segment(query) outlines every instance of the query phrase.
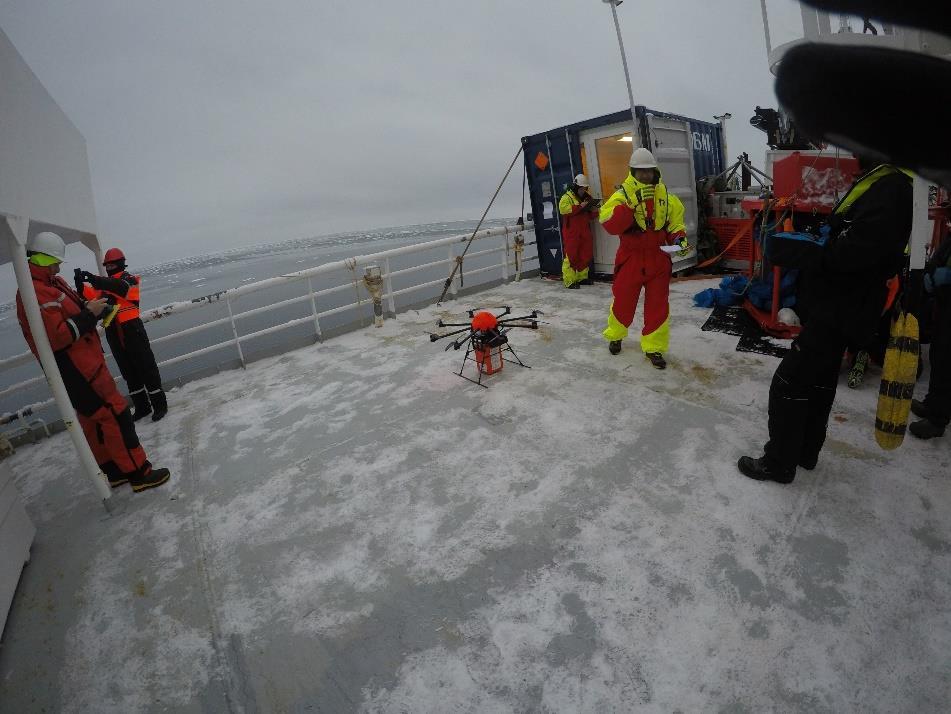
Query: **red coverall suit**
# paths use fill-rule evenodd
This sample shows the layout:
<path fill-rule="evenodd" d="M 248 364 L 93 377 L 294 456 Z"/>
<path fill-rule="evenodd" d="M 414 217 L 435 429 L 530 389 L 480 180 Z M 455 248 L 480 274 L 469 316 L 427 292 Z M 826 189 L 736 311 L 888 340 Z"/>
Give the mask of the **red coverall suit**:
<path fill-rule="evenodd" d="M 645 354 L 666 352 L 669 345 L 669 309 L 668 298 L 672 264 L 670 256 L 659 249 L 661 245 L 682 243 L 686 236 L 683 205 L 660 181 L 658 171 L 658 184 L 643 184 L 630 175 L 601 208 L 598 218 L 606 231 L 621 238 L 616 254 L 612 290 L 614 298 L 609 314 L 608 325 L 602 335 L 609 341 L 624 340 L 633 319 L 641 289 L 645 289 L 645 305 L 641 347 Z"/>
<path fill-rule="evenodd" d="M 106 365 L 101 343 L 95 328 L 97 319 L 84 305 L 82 298 L 61 278 L 53 275 L 49 267 L 42 267 L 31 263 L 29 267 L 41 314 L 54 355 L 67 391 L 93 455 L 113 486 L 148 476 L 152 470 L 152 466 L 139 442 L 128 406 L 120 394 Z M 19 292 L 16 297 L 17 315 L 26 341 L 35 356 L 37 352 Z"/>
<path fill-rule="evenodd" d="M 573 190 L 569 189 L 561 198 L 559 204 L 559 212 L 562 218 L 562 235 L 564 251 L 562 270 L 563 281 L 566 287 L 588 278 L 589 266 L 593 258 L 593 240 L 590 222 L 594 218 L 593 210 L 581 208 L 581 202 Z"/>

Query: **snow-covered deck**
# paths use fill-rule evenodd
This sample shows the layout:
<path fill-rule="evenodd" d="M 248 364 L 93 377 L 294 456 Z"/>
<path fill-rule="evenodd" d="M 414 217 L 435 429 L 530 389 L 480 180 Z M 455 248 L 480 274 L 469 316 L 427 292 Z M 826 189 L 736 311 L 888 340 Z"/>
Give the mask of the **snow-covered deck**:
<path fill-rule="evenodd" d="M 606 284 L 568 292 L 555 283 L 531 279 L 427 310 L 189 385 L 169 395 L 172 410 L 164 422 L 142 424 L 139 433 L 154 463 L 173 469 L 170 486 L 134 496 L 126 488 L 115 495 L 125 512 L 109 520 L 78 471 L 64 435 L 18 452 L 10 462 L 39 532 L 0 646 L 0 712 L 289 711 L 501 712 L 760 711 L 847 712 L 946 711 L 951 694 L 951 450 L 948 437 L 924 444 L 910 439 L 895 453 L 880 452 L 872 436 L 877 373 L 857 392 L 841 387 L 819 467 L 786 486 L 748 481 L 735 470 L 739 454 L 758 453 L 766 435 L 766 399 L 775 358 L 733 351 L 738 338 L 699 330 L 709 312 L 691 307 L 690 295 L 712 283 L 686 282 L 673 286 L 670 367 L 658 373 L 641 357 L 635 336 L 615 358 L 599 335 L 611 292 Z M 510 364 L 481 389 L 452 374 L 463 356 L 427 339 L 438 316 L 451 317 L 476 304 L 543 309 L 551 324 L 540 332 L 514 331 L 511 340 L 530 371 Z"/>

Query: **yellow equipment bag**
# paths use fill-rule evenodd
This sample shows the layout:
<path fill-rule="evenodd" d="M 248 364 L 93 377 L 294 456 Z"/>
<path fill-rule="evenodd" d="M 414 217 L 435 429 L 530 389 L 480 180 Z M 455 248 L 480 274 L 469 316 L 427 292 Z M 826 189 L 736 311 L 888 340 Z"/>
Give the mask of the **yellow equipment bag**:
<path fill-rule="evenodd" d="M 917 372 L 919 349 L 919 333 L 918 322 L 914 315 L 901 311 L 892 323 L 884 363 L 875 423 L 875 437 L 878 444 L 883 450 L 892 450 L 901 445 L 906 430 Z"/>

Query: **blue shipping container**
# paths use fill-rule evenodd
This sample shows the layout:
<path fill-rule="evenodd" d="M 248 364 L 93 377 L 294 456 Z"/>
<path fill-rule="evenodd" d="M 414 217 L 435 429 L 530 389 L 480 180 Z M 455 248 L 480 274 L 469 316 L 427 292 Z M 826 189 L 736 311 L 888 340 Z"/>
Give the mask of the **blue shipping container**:
<path fill-rule="evenodd" d="M 621 150 L 629 157 L 630 150 L 639 146 L 649 147 L 655 154 L 669 189 L 680 197 L 685 207 L 688 236 L 694 242 L 697 216 L 696 180 L 700 178 L 719 174 L 726 166 L 721 125 L 636 106 L 637 130 L 632 132 L 631 111 L 626 110 L 590 119 L 522 138 L 531 205 L 534 221 L 541 274 L 561 275 L 562 256 L 558 200 L 577 173 L 584 171 L 588 175 L 595 196 L 605 199 L 623 177 L 617 165 Z M 596 225 L 594 271 L 599 274 L 611 274 L 617 239 L 607 235 Z M 610 149 L 613 174 L 601 176 L 607 157 L 598 155 L 598 146 L 606 154 Z M 695 264 L 695 257 L 674 264 L 675 271 Z M 625 132 L 628 136 L 623 138 L 616 132 Z M 615 141 L 630 142 L 619 146 Z"/>

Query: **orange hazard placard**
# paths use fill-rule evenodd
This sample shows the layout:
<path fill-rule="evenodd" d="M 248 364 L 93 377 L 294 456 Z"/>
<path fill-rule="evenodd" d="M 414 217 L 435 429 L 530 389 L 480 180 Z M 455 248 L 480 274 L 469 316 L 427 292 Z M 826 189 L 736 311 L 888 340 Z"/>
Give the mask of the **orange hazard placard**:
<path fill-rule="evenodd" d="M 544 152 L 539 151 L 534 160 L 534 163 L 538 169 L 544 171 L 547 167 L 549 163 L 549 159 Z"/>

